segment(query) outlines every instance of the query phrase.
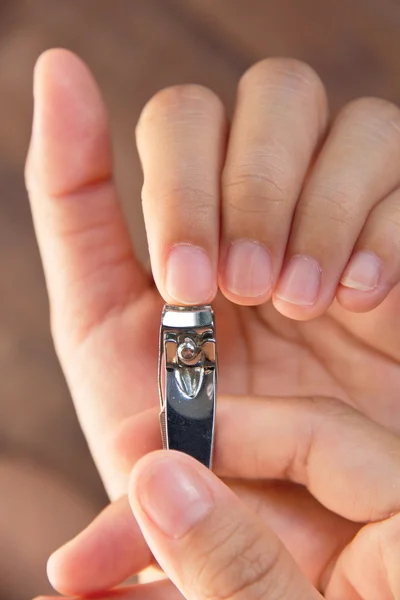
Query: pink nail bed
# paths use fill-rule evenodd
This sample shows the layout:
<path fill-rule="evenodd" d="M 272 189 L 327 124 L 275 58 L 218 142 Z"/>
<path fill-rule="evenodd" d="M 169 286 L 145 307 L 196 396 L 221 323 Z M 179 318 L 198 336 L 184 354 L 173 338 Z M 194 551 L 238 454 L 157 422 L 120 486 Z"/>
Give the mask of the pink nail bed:
<path fill-rule="evenodd" d="M 210 260 L 206 252 L 200 247 L 188 244 L 177 244 L 171 250 L 168 258 L 165 285 L 167 293 L 176 302 L 184 304 L 203 304 L 210 300 L 215 292 L 216 284 L 216 280 Z"/>
<path fill-rule="evenodd" d="M 366 251 L 358 251 L 353 255 L 342 276 L 341 280 L 341 284 L 346 287 L 361 291 L 370 291 L 374 289 L 378 286 L 382 268 L 382 263 L 378 256 L 372 252 Z"/>
<path fill-rule="evenodd" d="M 286 302 L 300 306 L 312 306 L 316 302 L 320 287 L 322 270 L 318 262 L 311 257 L 304 255 L 295 255 L 290 260 L 282 274 L 275 293 L 277 298 Z"/>
<path fill-rule="evenodd" d="M 193 466 L 186 464 L 174 456 L 169 460 L 155 460 L 146 475 L 142 476 L 139 482 L 139 498 L 143 509 L 156 526 L 167 535 L 176 539 L 182 537 L 197 523 L 206 517 L 213 507 L 213 500 L 211 494 L 201 476 Z"/>
<path fill-rule="evenodd" d="M 244 239 L 233 242 L 229 249 L 224 274 L 224 279 L 226 287 L 230 292 L 236 295 L 249 298 L 254 298 L 268 294 L 272 286 L 272 261 L 268 250 L 261 244 L 255 241 Z"/>

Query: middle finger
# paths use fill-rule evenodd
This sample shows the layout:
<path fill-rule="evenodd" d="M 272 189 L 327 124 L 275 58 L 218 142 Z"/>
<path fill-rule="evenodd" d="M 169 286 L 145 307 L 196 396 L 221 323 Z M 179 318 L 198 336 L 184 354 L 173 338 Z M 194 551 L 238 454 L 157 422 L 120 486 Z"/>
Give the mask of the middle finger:
<path fill-rule="evenodd" d="M 292 217 L 306 174 L 327 123 L 327 102 L 324 88 L 319 78 L 310 67 L 298 61 L 286 59 L 267 59 L 253 66 L 244 76 L 239 84 L 236 108 L 222 180 L 222 237 L 220 255 L 220 286 L 223 292 L 230 300 L 243 305 L 254 305 L 263 303 L 269 298 L 280 271 L 289 234 Z"/>

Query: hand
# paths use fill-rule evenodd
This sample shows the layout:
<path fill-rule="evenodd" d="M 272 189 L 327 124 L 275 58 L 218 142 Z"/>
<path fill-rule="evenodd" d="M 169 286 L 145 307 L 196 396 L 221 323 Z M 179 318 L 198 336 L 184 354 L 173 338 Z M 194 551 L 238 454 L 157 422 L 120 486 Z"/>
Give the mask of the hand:
<path fill-rule="evenodd" d="M 348 105 L 328 131 L 326 101 L 322 84 L 310 68 L 294 61 L 268 60 L 253 67 L 241 80 L 236 111 L 226 149 L 226 126 L 220 101 L 209 91 L 195 85 L 161 92 L 146 106 L 138 127 L 138 143 L 145 174 L 144 207 L 154 278 L 165 300 L 185 303 L 210 301 L 216 289 L 218 263 L 220 287 L 225 296 L 215 299 L 220 355 L 220 394 L 318 395 L 335 396 L 390 429 L 400 430 L 400 414 L 396 392 L 399 383 L 398 254 L 398 201 L 400 138 L 398 109 L 383 101 L 363 99 Z M 115 466 L 134 413 L 137 423 L 154 421 L 145 410 L 157 404 L 156 373 L 157 338 L 162 301 L 146 272 L 136 262 L 116 197 L 105 112 L 98 92 L 86 68 L 68 52 L 55 50 L 42 56 L 35 75 L 35 122 L 27 166 L 27 183 L 48 285 L 55 343 L 84 430 L 109 493 L 114 499 L 127 491 L 127 479 Z M 302 490 L 290 491 L 290 502 L 284 500 L 275 501 L 275 522 L 298 522 L 307 540 L 315 529 L 314 507 L 306 520 L 299 504 L 312 501 Z M 137 439 L 128 454 L 136 457 L 152 448 L 151 435 L 144 435 L 147 446 Z M 274 505 L 275 488 L 263 501 L 266 506 Z M 235 421 L 239 436 L 243 422 L 235 408 Z M 194 281 L 186 264 L 196 265 Z M 220 188 L 222 219 L 218 224 Z M 220 250 L 218 244 L 219 226 L 222 233 Z"/>
<path fill-rule="evenodd" d="M 231 600 L 267 598 L 271 600 L 285 598 L 307 600 L 322 598 L 318 590 L 329 600 L 389 600 L 400 597 L 400 572 L 398 566 L 400 546 L 400 441 L 397 436 L 340 402 L 324 399 L 303 399 L 234 398 L 223 401 L 217 441 L 217 471 L 243 480 L 230 481 L 231 490 L 213 474 L 190 457 L 171 451 L 154 452 L 139 460 L 133 470 L 129 492 L 129 500 L 135 519 L 126 500 L 122 499 L 107 508 L 89 528 L 56 555 L 56 564 L 70 577 L 63 582 L 64 590 L 73 590 L 78 594 L 101 590 L 106 581 L 122 582 L 126 575 L 151 563 L 153 555 L 170 580 L 111 591 L 97 597 L 107 599 L 179 600 L 178 588 L 187 600 L 206 600 L 210 598 L 226 598 Z M 272 478 L 300 483 L 295 493 L 283 483 L 271 483 Z M 76 581 L 86 578 L 86 588 L 76 587 Z M 270 530 L 271 524 L 282 541 Z M 303 572 L 296 566 L 293 556 Z"/>

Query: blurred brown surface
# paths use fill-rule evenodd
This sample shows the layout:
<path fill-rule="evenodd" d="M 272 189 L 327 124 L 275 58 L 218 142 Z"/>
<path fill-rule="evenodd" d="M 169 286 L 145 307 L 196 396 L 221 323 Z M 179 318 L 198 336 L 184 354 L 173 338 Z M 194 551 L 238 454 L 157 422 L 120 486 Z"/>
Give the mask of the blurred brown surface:
<path fill-rule="evenodd" d="M 245 68 L 264 56 L 287 55 L 304 59 L 316 68 L 328 87 L 333 111 L 350 98 L 360 95 L 380 95 L 400 104 L 400 5 L 394 0 L 179 0 L 0 0 L 0 316 L 0 451 L 0 600 L 18 600 L 48 590 L 43 563 L 47 553 L 75 532 L 107 502 L 75 417 L 69 396 L 52 347 L 48 324 L 46 293 L 23 183 L 23 165 L 29 138 L 32 107 L 32 68 L 39 53 L 50 46 L 63 46 L 75 50 L 88 62 L 99 82 L 109 108 L 114 141 L 117 176 L 126 213 L 141 257 L 146 255 L 140 205 L 141 176 L 133 141 L 134 124 L 146 99 L 160 87 L 192 80 L 212 87 L 232 109 L 236 82 Z M 31 542 L 38 534 L 42 537 L 39 545 Z"/>

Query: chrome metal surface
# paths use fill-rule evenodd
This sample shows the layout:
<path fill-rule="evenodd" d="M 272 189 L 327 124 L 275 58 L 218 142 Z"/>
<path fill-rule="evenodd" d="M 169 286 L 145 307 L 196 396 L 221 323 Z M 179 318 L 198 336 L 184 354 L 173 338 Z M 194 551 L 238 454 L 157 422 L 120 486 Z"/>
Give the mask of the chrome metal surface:
<path fill-rule="evenodd" d="M 175 327 L 184 328 L 212 326 L 214 322 L 213 313 L 211 306 L 184 307 L 169 305 L 165 305 L 162 314 L 162 325 L 169 327 Z"/>
<path fill-rule="evenodd" d="M 211 468 L 213 445 L 217 374 L 216 346 L 214 316 L 211 306 L 183 307 L 165 305 L 162 314 L 160 334 L 159 365 L 159 387 L 161 408 L 160 423 L 164 448 L 186 452 L 207 466 Z"/>

